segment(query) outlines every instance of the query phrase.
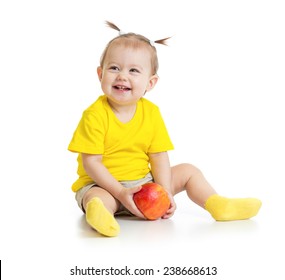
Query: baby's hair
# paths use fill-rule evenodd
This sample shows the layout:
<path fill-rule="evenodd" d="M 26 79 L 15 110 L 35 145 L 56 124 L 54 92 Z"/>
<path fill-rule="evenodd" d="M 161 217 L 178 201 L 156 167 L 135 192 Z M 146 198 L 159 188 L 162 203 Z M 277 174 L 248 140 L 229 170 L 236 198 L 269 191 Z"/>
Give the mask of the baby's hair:
<path fill-rule="evenodd" d="M 121 30 L 113 23 L 109 21 L 105 21 L 105 22 L 107 26 L 120 32 Z"/>
<path fill-rule="evenodd" d="M 110 41 L 107 45 L 101 57 L 100 62 L 100 66 L 103 67 L 106 55 L 109 48 L 111 44 L 115 41 L 119 39 L 123 39 L 126 46 L 138 47 L 145 43 L 149 47 L 151 52 L 151 56 L 152 74 L 156 74 L 158 69 L 158 61 L 156 49 L 154 45 L 156 43 L 158 44 L 167 45 L 166 41 L 172 37 L 169 37 L 153 41 L 150 40 L 144 36 L 139 34 L 128 32 L 130 33 L 124 33 L 118 26 L 111 22 L 107 21 L 106 20 L 106 25 L 111 28 L 118 31 L 119 35 Z"/>
<path fill-rule="evenodd" d="M 150 45 L 154 46 L 153 42 L 154 43 L 160 44 L 164 45 L 167 45 L 167 42 L 166 41 L 172 37 L 169 37 L 153 41 L 150 40 L 143 36 L 146 40 L 147 41 L 151 44 Z M 105 22 L 107 26 L 113 29 L 118 31 L 121 32 L 122 32 L 120 28 L 116 25 L 113 23 L 109 21 L 107 21 Z M 137 35 L 139 34 L 129 33 L 122 33 L 122 34 L 120 33 L 120 37 L 121 36 L 125 34 L 132 34 Z M 140 36 L 142 36 L 141 34 Z"/>

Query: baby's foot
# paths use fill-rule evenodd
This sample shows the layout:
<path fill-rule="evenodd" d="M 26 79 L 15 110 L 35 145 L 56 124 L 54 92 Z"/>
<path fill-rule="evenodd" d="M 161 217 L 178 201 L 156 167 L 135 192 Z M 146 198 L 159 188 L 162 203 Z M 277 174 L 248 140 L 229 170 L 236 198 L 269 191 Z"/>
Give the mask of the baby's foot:
<path fill-rule="evenodd" d="M 220 196 L 216 194 L 209 197 L 205 204 L 205 208 L 212 216 L 215 220 L 220 221 L 225 221 L 238 220 L 249 219 L 257 214 L 262 204 L 260 200 L 253 198 L 233 198 L 233 199 Z"/>
<path fill-rule="evenodd" d="M 119 225 L 112 214 L 107 210 L 103 203 L 101 199 L 97 197 L 95 197 L 88 202 L 86 208 L 86 220 L 89 225 L 103 235 L 111 237 L 116 236 L 118 235 L 120 231 L 120 227 Z"/>

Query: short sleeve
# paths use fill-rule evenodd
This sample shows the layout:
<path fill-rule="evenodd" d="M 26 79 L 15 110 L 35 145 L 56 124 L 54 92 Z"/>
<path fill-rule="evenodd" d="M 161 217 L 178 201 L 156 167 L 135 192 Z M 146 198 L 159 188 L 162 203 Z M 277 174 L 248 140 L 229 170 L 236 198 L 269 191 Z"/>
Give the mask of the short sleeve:
<path fill-rule="evenodd" d="M 101 115 L 94 112 L 86 111 L 83 114 L 81 119 L 74 133 L 71 141 L 68 147 L 69 151 L 80 153 L 97 154 L 103 154 L 104 150 L 104 140 L 105 136 L 106 126 Z"/>
<path fill-rule="evenodd" d="M 172 143 L 166 127 L 163 119 L 158 108 L 153 113 L 152 117 L 153 123 L 153 136 L 151 144 L 149 148 L 149 153 L 153 153 L 162 152 L 174 149 L 174 147 Z"/>

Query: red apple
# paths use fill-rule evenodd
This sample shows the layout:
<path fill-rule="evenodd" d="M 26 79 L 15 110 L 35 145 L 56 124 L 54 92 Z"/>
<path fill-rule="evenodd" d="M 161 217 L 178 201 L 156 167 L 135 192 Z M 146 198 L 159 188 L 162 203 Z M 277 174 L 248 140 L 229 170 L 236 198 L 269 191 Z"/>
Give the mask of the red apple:
<path fill-rule="evenodd" d="M 170 200 L 167 193 L 163 187 L 158 184 L 154 183 L 148 183 L 143 185 L 141 190 L 133 195 L 133 198 L 135 203 L 137 207 L 147 219 L 151 220 L 155 220 L 163 216 L 169 208 L 170 204 Z"/>

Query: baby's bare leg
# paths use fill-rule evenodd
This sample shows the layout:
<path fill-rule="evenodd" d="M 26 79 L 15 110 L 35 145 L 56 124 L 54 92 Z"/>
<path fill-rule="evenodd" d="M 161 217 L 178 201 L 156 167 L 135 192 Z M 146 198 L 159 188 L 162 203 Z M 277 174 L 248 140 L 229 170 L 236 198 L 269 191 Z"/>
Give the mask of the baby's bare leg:
<path fill-rule="evenodd" d="M 107 236 L 115 236 L 119 234 L 120 229 L 119 225 L 115 219 L 114 214 L 118 209 L 120 204 L 112 195 L 105 190 L 99 187 L 94 187 L 87 191 L 83 198 L 83 206 L 86 212 L 86 220 L 90 226 L 96 230 L 100 233 Z"/>
<path fill-rule="evenodd" d="M 257 214 L 261 206 L 261 201 L 254 198 L 228 198 L 220 196 L 216 192 L 207 181 L 200 170 L 194 166 L 189 164 L 183 164 L 172 167 L 172 193 L 176 194 L 184 190 L 186 190 L 188 197 L 197 204 L 207 210 L 216 221 L 225 221 L 247 219 L 251 218 Z"/>
<path fill-rule="evenodd" d="M 111 194 L 104 189 L 100 187 L 93 187 L 87 191 L 83 198 L 83 206 L 85 210 L 86 208 L 86 206 L 90 200 L 91 200 L 95 197 L 97 197 L 101 199 L 104 205 L 108 210 L 109 212 L 113 214 L 118 210 L 120 205 L 119 201 L 114 198 Z"/>
<path fill-rule="evenodd" d="M 208 183 L 201 171 L 196 167 L 190 164 L 182 164 L 172 167 L 172 192 L 174 195 L 182 191 L 186 191 L 189 198 L 194 202 L 200 206 L 204 208 L 206 202 L 208 198 L 216 193 L 212 186 Z"/>

